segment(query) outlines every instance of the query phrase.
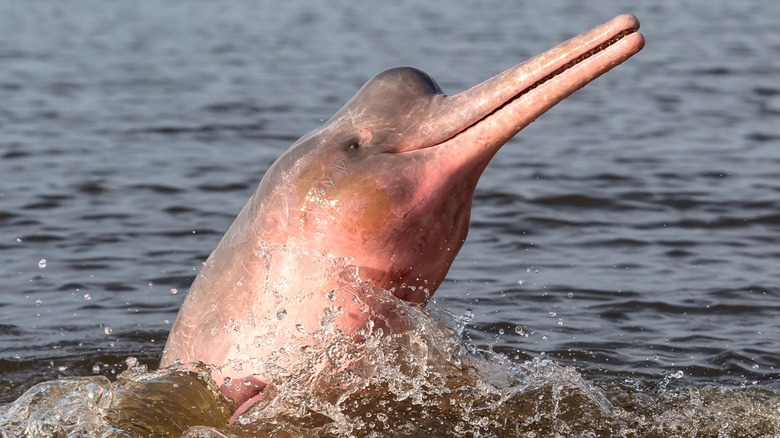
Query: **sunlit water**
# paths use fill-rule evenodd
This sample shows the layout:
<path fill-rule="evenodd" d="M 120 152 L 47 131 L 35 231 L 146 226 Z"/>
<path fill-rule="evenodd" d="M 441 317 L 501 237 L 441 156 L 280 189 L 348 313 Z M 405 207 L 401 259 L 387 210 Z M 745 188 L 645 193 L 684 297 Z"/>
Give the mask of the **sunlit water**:
<path fill-rule="evenodd" d="M 433 6 L 414 1 L 361 6 L 350 2 L 255 4 L 251 3 L 0 2 L 0 379 L 1 424 L 6 434 L 56 435 L 59 430 L 99 436 L 180 435 L 253 434 L 389 436 L 774 436 L 780 433 L 777 374 L 780 363 L 780 264 L 780 31 L 776 25 L 780 7 L 768 2 L 707 2 L 707 8 L 667 1 L 630 6 L 618 2 Z M 262 405 L 230 430 L 219 427 L 224 407 L 207 380 L 182 370 L 153 373 L 168 331 L 191 280 L 274 159 L 299 137 L 335 112 L 370 76 L 390 66 L 411 65 L 430 73 L 448 93 L 455 93 L 623 11 L 637 14 L 648 42 L 646 50 L 553 109 L 504 147 L 484 175 L 476 195 L 471 234 L 429 311 L 410 309 L 422 329 L 402 338 L 377 338 L 362 347 L 361 381 L 336 395 L 302 391 L 294 379 L 276 384 Z M 400 368 L 393 349 L 416 345 L 412 368 Z"/>

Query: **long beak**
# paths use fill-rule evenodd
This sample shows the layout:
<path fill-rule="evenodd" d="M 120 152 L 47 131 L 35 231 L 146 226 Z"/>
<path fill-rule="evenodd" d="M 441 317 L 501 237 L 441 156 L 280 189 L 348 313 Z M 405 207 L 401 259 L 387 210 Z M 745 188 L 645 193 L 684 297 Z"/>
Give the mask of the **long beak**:
<path fill-rule="evenodd" d="M 556 104 L 598 77 L 624 61 L 642 49 L 644 45 L 644 37 L 638 32 L 639 22 L 633 15 L 621 15 L 503 72 L 486 81 L 456 95 L 445 97 L 432 124 L 437 127 L 439 139 L 432 142 L 429 136 L 427 145 L 417 145 L 417 147 L 428 147 L 448 142 L 459 136 L 467 136 L 471 141 L 478 140 L 483 149 L 491 149 L 493 154 L 510 138 Z"/>

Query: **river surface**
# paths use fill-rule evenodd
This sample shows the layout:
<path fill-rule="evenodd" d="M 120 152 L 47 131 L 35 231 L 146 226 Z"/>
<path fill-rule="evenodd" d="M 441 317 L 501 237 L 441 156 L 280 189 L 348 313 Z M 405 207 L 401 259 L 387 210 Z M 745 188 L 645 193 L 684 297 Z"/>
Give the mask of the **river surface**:
<path fill-rule="evenodd" d="M 94 375 L 116 376 L 127 368 L 126 359 L 155 368 L 176 313 L 197 271 L 255 188 L 269 165 L 302 135 L 326 121 L 372 75 L 391 66 L 410 65 L 428 72 L 448 94 L 456 93 L 622 12 L 638 15 L 647 41 L 644 51 L 558 105 L 505 145 L 486 171 L 476 193 L 469 238 L 430 307 L 452 317 L 459 335 L 475 354 L 510 358 L 506 367 L 551 367 L 605 394 L 614 411 L 641 412 L 646 423 L 609 419 L 609 427 L 550 425 L 512 433 L 547 436 L 647 436 L 780 436 L 780 79 L 780 3 L 711 1 L 704 6 L 664 0 L 630 5 L 619 2 L 451 2 L 445 6 L 426 2 L 135 2 L 0 2 L 0 403 L 9 404 L 36 383 Z M 642 392 L 653 408 L 620 398 Z M 514 436 L 496 427 L 484 429 L 481 436 Z M 666 430 L 674 409 L 679 426 Z"/>

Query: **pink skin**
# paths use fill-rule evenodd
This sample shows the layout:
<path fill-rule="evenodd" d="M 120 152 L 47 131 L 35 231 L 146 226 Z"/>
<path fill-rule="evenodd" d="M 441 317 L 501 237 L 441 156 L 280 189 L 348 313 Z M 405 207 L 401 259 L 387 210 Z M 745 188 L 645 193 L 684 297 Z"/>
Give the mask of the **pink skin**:
<path fill-rule="evenodd" d="M 390 291 L 403 300 L 424 306 L 442 281 L 466 237 L 473 194 L 480 175 L 498 149 L 514 135 L 564 98 L 642 49 L 644 40 L 635 17 L 625 14 L 561 44 L 470 89 L 451 97 L 443 95 L 433 80 L 418 70 L 408 68 L 390 69 L 373 78 L 320 129 L 302 138 L 268 170 L 257 190 L 205 264 L 191 288 L 168 339 L 160 366 L 198 361 L 216 366 L 211 376 L 220 384 L 228 377 L 236 384 L 222 384 L 223 393 L 239 408 L 236 416 L 257 400 L 268 381 L 265 366 L 270 358 L 284 368 L 286 355 L 305 345 L 315 345 L 311 334 L 322 328 L 323 309 L 337 304 L 344 310 L 333 320 L 335 328 L 352 335 L 371 320 L 387 333 L 405 329 L 389 309 L 375 309 L 327 274 L 327 267 L 307 260 L 306 251 L 350 258 L 360 279 Z M 259 256 L 268 245 L 284 247 L 268 259 Z"/>

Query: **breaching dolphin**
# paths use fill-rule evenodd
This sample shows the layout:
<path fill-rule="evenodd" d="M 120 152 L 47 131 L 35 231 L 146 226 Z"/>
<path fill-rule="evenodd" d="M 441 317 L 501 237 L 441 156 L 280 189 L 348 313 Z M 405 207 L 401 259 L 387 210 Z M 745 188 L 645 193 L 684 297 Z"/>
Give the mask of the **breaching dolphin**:
<path fill-rule="evenodd" d="M 392 68 L 373 77 L 321 128 L 302 137 L 268 169 L 259 186 L 206 262 L 192 285 L 167 340 L 160 366 L 200 361 L 213 366 L 212 376 L 241 412 L 254 402 L 270 379 L 269 360 L 283 367 L 285 355 L 294 355 L 314 342 L 311 337 L 326 324 L 349 336 L 376 323 L 386 331 L 403 330 L 390 309 L 373 309 L 309 259 L 306 254 L 324 254 L 347 259 L 355 267 L 360 280 L 392 292 L 397 298 L 424 306 L 443 280 L 467 235 L 473 194 L 481 174 L 501 146 L 532 121 L 572 93 L 641 50 L 644 44 L 637 18 L 623 14 L 459 94 L 447 97 L 427 74 L 412 68 Z M 269 248 L 279 249 L 269 258 Z"/>

